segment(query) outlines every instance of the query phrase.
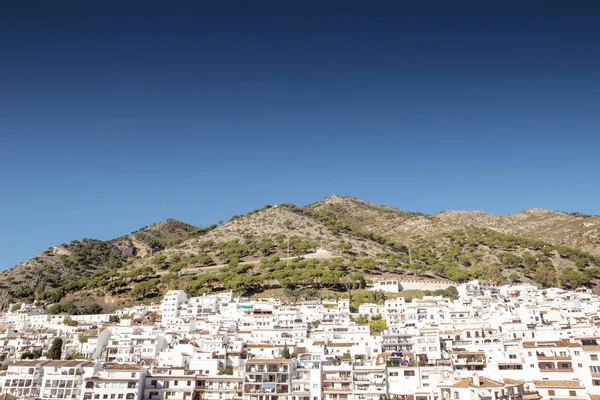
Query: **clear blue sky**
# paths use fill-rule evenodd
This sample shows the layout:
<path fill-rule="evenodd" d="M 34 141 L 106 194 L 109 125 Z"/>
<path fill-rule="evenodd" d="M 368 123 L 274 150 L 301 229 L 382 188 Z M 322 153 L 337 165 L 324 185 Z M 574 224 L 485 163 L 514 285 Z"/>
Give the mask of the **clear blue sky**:
<path fill-rule="evenodd" d="M 112 238 L 170 217 L 204 226 L 268 204 L 288 202 L 304 205 L 333 194 L 344 194 L 403 209 L 433 213 L 449 209 L 478 209 L 498 214 L 535 207 L 600 214 L 600 9 L 593 2 L 426 2 L 427 6 L 408 5 L 417 2 L 279 1 L 156 2 L 152 1 L 63 2 L 59 0 L 6 3 L 0 16 L 0 267 L 9 268 L 53 245 L 84 237 Z"/>

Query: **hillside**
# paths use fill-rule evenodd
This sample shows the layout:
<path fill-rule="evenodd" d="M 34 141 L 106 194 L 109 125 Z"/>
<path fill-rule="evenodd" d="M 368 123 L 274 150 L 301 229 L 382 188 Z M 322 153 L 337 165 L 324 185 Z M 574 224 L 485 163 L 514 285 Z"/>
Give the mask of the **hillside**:
<path fill-rule="evenodd" d="M 542 209 L 532 209 L 514 214 L 497 216 L 479 211 L 447 211 L 432 215 L 406 212 L 384 206 L 380 206 L 351 197 L 341 196 L 332 196 L 322 201 L 309 205 L 307 209 L 329 215 L 336 219 L 365 230 L 403 242 L 409 243 L 441 236 L 445 233 L 473 227 L 489 229 L 512 235 L 537 239 L 553 244 L 577 248 L 595 255 L 600 255 L 600 216 L 590 216 L 577 213 L 570 214 Z"/>
<path fill-rule="evenodd" d="M 130 264 L 137 258 L 146 256 L 152 252 L 161 250 L 189 238 L 203 233 L 203 230 L 182 222 L 173 220 L 168 220 L 143 228 L 128 235 L 107 241 L 92 239 L 75 240 L 67 244 L 63 244 L 49 248 L 41 254 L 10 269 L 0 273 L 0 305 L 5 304 L 12 298 L 21 299 L 29 299 L 61 286 L 65 282 L 91 277 L 104 273 L 114 273 Z"/>
<path fill-rule="evenodd" d="M 382 276 L 397 275 L 425 276 L 460 282 L 474 278 L 494 279 L 500 282 L 532 282 L 541 286 L 594 287 L 600 276 L 599 236 L 600 218 L 541 210 L 530 210 L 511 215 L 495 216 L 480 212 L 450 211 L 434 215 L 406 212 L 348 197 L 334 196 L 302 208 L 289 204 L 265 207 L 242 216 L 235 216 L 225 224 L 200 228 L 173 220 L 161 222 L 109 241 L 85 239 L 54 247 L 36 257 L 0 274 L 0 305 L 13 301 L 37 299 L 53 312 L 85 313 L 140 301 L 151 301 L 168 289 L 183 288 L 193 295 L 211 291 L 232 290 L 249 295 L 278 288 L 293 292 L 302 289 L 343 291 L 364 287 L 366 281 Z"/>

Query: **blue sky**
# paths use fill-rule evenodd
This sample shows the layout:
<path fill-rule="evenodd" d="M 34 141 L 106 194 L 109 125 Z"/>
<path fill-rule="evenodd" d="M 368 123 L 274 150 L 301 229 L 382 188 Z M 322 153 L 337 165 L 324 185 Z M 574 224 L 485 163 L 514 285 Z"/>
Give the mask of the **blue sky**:
<path fill-rule="evenodd" d="M 0 142 L 0 269 L 12 267 L 53 245 L 84 237 L 109 239 L 170 217 L 203 226 L 269 204 L 288 202 L 304 205 L 334 194 L 345 194 L 402 209 L 432 213 L 450 209 L 479 209 L 501 215 L 535 207 L 599 214 L 600 130 L 600 34 L 598 5 L 560 2 L 505 2 L 493 6 L 484 2 L 434 2 L 422 7 L 400 2 L 268 2 L 260 1 L 186 2 L 108 1 L 91 6 L 88 2 L 34 2 L 7 5 L 0 20 Z"/>

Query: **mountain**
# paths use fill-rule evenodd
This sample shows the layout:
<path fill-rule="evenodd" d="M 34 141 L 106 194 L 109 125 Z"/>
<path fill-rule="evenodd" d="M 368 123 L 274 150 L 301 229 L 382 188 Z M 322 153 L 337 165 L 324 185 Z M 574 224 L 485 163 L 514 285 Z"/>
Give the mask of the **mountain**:
<path fill-rule="evenodd" d="M 0 306 L 15 301 L 36 299 L 54 312 L 84 313 L 102 308 L 106 310 L 138 301 L 151 301 L 167 289 L 182 288 L 192 294 L 223 290 L 252 294 L 272 289 L 345 291 L 363 287 L 367 280 L 383 276 L 413 275 L 461 282 L 473 278 L 495 279 L 500 282 L 531 282 L 542 286 L 595 287 L 600 275 L 600 217 L 533 209 L 516 214 L 497 216 L 477 211 L 448 211 L 433 215 L 403 211 L 344 196 L 333 196 L 304 207 L 287 204 L 265 207 L 242 216 L 234 216 L 227 223 L 200 228 L 175 220 L 164 221 L 112 240 L 83 239 L 51 248 L 36 257 L 0 274 Z"/>
<path fill-rule="evenodd" d="M 503 233 L 542 240 L 553 244 L 574 247 L 595 255 L 600 255 L 600 216 L 592 216 L 576 213 L 571 214 L 543 209 L 532 209 L 510 215 L 495 216 L 481 211 L 447 211 L 433 215 L 405 212 L 390 207 L 380 206 L 351 197 L 334 196 L 308 206 L 306 208 L 325 214 L 370 232 L 374 232 L 401 242 L 410 242 L 439 236 L 452 231 L 474 227 L 490 229 Z"/>

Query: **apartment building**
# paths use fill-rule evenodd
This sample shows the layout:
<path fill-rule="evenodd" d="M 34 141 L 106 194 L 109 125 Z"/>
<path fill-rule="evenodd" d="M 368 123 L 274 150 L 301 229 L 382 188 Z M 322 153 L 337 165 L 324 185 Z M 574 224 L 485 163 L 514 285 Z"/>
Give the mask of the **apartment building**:
<path fill-rule="evenodd" d="M 143 400 L 190 400 L 194 399 L 196 384 L 196 375 L 188 371 L 186 367 L 152 367 L 146 374 L 143 395 Z"/>
<path fill-rule="evenodd" d="M 19 398 L 39 398 L 42 385 L 42 377 L 43 375 L 42 366 L 49 361 L 33 360 L 31 361 L 18 361 L 8 366 L 7 370 L 0 373 L 0 394 L 9 394 Z"/>
<path fill-rule="evenodd" d="M 196 376 L 195 400 L 213 400 L 236 399 L 243 399 L 244 380 L 243 376 L 212 375 L 214 376 Z"/>
<path fill-rule="evenodd" d="M 140 366 L 135 364 L 127 364 L 105 363 L 91 376 L 84 378 L 83 395 L 83 400 L 141 400 L 145 381 L 146 368 Z"/>
<path fill-rule="evenodd" d="M 292 376 L 294 376 L 296 368 L 296 361 L 287 359 L 248 359 L 245 365 L 244 400 L 264 400 L 287 399 L 291 391 L 290 382 Z"/>
<path fill-rule="evenodd" d="M 44 400 L 57 399 L 79 399 L 81 395 L 84 379 L 93 376 L 100 366 L 99 363 L 82 360 L 75 360 L 71 361 L 65 360 L 56 360 L 45 363 L 41 366 L 42 370 L 42 381 L 39 398 Z"/>

